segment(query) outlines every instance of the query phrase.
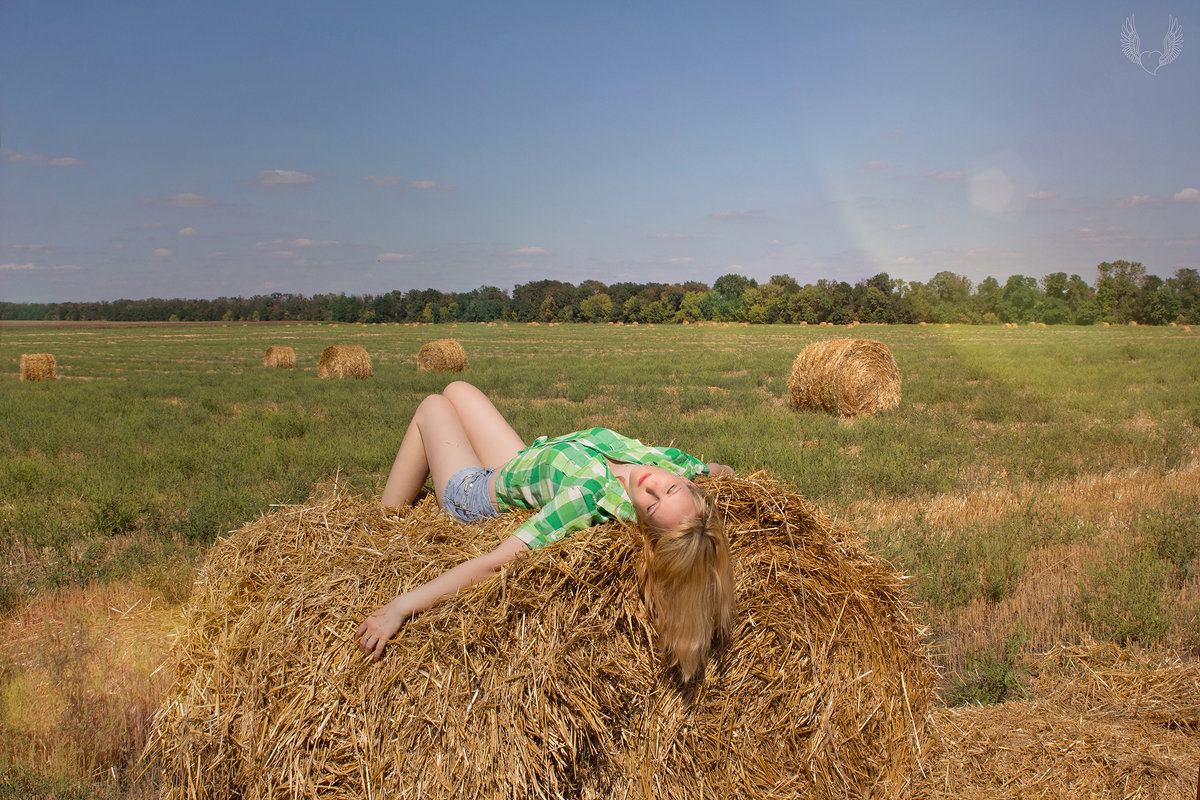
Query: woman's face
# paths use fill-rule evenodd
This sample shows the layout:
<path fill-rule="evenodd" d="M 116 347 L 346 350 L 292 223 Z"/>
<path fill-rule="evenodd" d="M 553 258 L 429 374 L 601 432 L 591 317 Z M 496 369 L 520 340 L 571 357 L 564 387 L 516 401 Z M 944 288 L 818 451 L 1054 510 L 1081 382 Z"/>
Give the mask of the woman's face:
<path fill-rule="evenodd" d="M 685 521 L 696 517 L 702 510 L 692 490 L 695 486 L 688 480 L 662 468 L 646 465 L 636 465 L 630 473 L 627 491 L 642 523 L 660 530 L 671 530 Z"/>

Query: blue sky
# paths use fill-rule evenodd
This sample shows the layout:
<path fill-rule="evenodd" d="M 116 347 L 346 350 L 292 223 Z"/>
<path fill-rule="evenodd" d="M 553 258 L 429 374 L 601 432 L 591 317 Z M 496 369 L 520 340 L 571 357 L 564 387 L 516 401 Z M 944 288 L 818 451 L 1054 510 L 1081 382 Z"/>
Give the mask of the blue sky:
<path fill-rule="evenodd" d="M 914 282 L 946 269 L 971 279 L 1076 272 L 1092 283 L 1101 260 L 1135 259 L 1163 278 L 1200 263 L 1200 6 L 1184 2 L 894 3 L 521 2 L 357 3 L 0 0 L 0 300 L 48 301 L 334 292 L 361 294 L 429 288 L 458 291 L 541 279 L 710 283 L 723 273 L 855 281 L 882 272 Z M 1150 70 L 1156 66 L 1171 15 L 1184 27 L 1178 58 L 1151 74 L 1122 54 L 1120 29 L 1131 14 Z"/>

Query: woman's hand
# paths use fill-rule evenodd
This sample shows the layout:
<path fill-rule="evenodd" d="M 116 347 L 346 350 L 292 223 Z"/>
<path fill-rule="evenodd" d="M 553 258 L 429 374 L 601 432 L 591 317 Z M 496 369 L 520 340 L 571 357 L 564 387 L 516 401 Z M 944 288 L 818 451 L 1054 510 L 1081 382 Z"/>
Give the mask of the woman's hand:
<path fill-rule="evenodd" d="M 407 607 L 406 599 L 407 595 L 401 595 L 389 603 L 377 609 L 362 622 L 355 634 L 360 648 L 370 656 L 370 660 L 377 662 L 381 656 L 385 645 L 412 613 Z"/>
<path fill-rule="evenodd" d="M 371 656 L 371 661 L 378 661 L 386 644 L 408 618 L 431 607 L 446 597 L 474 584 L 495 573 L 514 558 L 528 551 L 528 547 L 520 538 L 510 536 L 491 552 L 461 563 L 424 584 L 401 595 L 375 611 L 362 622 L 356 633 L 359 647 Z"/>
<path fill-rule="evenodd" d="M 716 477 L 724 475 L 734 475 L 734 470 L 730 466 L 714 462 L 709 462 L 707 465 L 709 470 L 708 474 L 712 477 Z"/>

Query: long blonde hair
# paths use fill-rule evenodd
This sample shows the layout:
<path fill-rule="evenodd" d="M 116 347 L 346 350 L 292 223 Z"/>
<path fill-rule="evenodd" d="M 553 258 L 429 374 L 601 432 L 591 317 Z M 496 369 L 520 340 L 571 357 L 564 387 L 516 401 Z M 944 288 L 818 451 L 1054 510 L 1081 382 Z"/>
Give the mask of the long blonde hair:
<path fill-rule="evenodd" d="M 711 497 L 689 484 L 697 502 L 698 515 L 673 529 L 661 531 L 642 524 L 643 558 L 638 571 L 643 596 L 657 632 L 660 645 L 672 666 L 677 666 L 685 683 L 702 676 L 714 643 L 723 643 L 729 635 L 733 608 L 733 581 L 727 540 L 721 518 Z"/>

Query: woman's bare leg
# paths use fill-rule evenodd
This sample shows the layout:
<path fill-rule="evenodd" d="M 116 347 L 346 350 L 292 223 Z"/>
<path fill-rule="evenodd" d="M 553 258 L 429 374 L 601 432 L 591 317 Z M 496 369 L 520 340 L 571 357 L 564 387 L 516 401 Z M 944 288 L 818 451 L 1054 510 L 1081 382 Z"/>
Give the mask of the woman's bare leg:
<path fill-rule="evenodd" d="M 440 504 L 447 480 L 458 470 L 468 466 L 483 466 L 482 462 L 475 449 L 454 405 L 444 395 L 430 395 L 420 403 L 405 433 L 381 497 L 381 506 L 388 507 L 411 505 L 420 491 L 427 477 L 432 473 L 435 492 Z"/>
<path fill-rule="evenodd" d="M 443 395 L 453 406 L 467 435 L 472 448 L 481 460 L 482 466 L 491 468 L 503 466 L 525 446 L 524 442 L 486 395 L 476 387 L 464 381 L 454 381 L 443 390 Z"/>

